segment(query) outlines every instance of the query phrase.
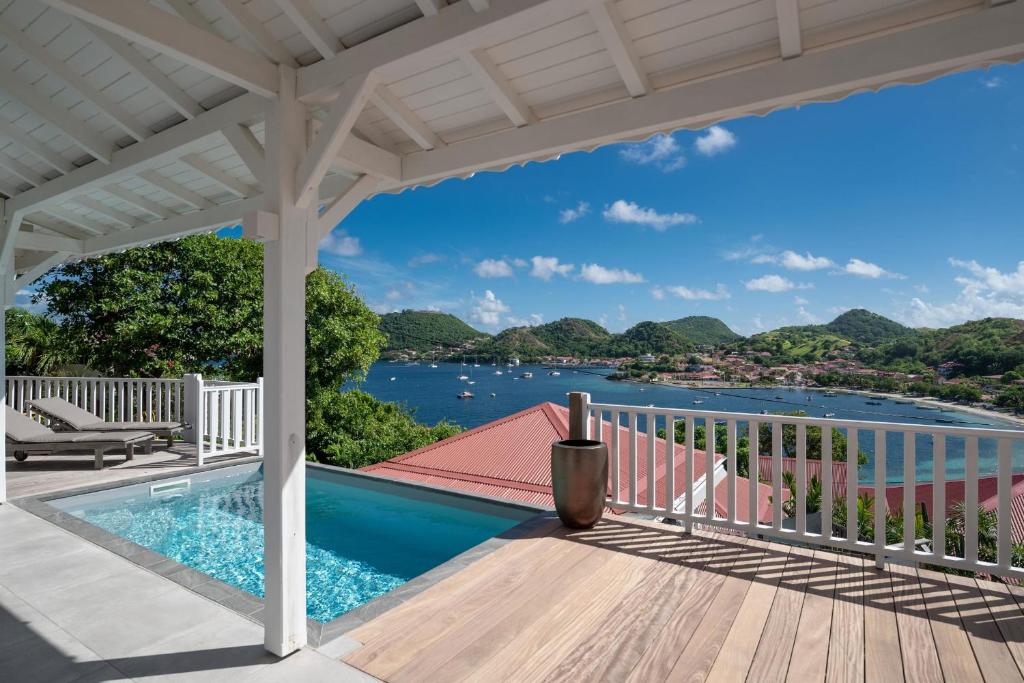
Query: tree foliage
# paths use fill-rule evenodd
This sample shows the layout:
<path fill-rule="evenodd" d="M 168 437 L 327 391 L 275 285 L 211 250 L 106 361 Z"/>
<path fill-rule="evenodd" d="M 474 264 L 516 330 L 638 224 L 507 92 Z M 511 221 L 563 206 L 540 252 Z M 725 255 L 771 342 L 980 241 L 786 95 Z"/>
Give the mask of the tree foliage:
<path fill-rule="evenodd" d="M 425 353 L 437 350 L 443 351 L 460 348 L 475 341 L 490 338 L 489 334 L 478 331 L 453 315 L 436 311 L 405 310 L 381 315 L 380 328 L 387 338 L 386 351 L 409 350 Z"/>

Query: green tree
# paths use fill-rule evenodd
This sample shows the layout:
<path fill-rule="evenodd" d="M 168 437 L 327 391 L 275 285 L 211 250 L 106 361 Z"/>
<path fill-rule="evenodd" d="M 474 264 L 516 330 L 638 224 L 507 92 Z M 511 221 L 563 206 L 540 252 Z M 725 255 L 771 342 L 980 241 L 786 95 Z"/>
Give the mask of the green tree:
<path fill-rule="evenodd" d="M 1024 411 L 1024 386 L 1019 385 L 1015 385 L 1003 389 L 996 398 L 996 403 L 1001 406 L 1018 411 Z"/>
<path fill-rule="evenodd" d="M 76 356 L 73 346 L 69 345 L 67 338 L 61 331 L 58 323 L 48 317 L 32 313 L 20 308 L 11 308 L 6 311 L 6 350 L 7 374 L 12 375 L 49 375 L 57 373 L 60 368 L 75 362 Z"/>

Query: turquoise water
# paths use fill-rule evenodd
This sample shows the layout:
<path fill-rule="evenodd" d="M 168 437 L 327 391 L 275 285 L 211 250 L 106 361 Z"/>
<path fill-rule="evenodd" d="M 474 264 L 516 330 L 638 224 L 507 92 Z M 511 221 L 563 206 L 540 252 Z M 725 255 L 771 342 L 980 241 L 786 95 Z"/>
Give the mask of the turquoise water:
<path fill-rule="evenodd" d="M 307 477 L 307 614 L 313 619 L 324 623 L 393 589 L 487 539 L 506 531 L 530 514 L 492 506 L 484 510 L 468 508 L 464 503 L 444 504 L 445 496 L 434 496 L 432 500 L 420 500 L 349 485 L 342 478 L 311 472 Z M 184 495 L 150 495 L 148 484 L 50 502 L 90 523 L 257 596 L 263 597 L 262 476 L 250 466 L 246 474 L 197 483 Z"/>
<path fill-rule="evenodd" d="M 403 402 L 415 410 L 417 419 L 431 423 L 445 418 L 470 429 L 545 401 L 567 406 L 567 391 L 589 391 L 594 402 L 638 406 L 653 404 L 660 407 L 746 413 L 803 411 L 815 418 L 833 412 L 836 419 L 998 429 L 1021 429 L 1009 420 L 966 413 L 952 406 L 941 409 L 921 409 L 917 405 L 888 398 L 876 399 L 880 405 L 867 405 L 868 397 L 848 393 L 826 398 L 821 391 L 797 388 L 735 389 L 708 390 L 610 381 L 606 379 L 607 371 L 561 369 L 559 377 L 550 375 L 550 370 L 540 366 L 523 366 L 515 369 L 487 364 L 476 367 L 444 363 L 432 369 L 429 364 L 411 365 L 381 362 L 374 364 L 361 388 L 382 400 Z M 903 436 L 891 431 L 886 438 L 886 481 L 891 484 L 903 482 Z M 932 438 L 921 436 L 915 442 L 915 477 L 920 483 L 933 480 Z M 964 478 L 963 440 L 947 439 L 947 479 Z M 871 430 L 859 430 L 859 449 L 867 455 L 868 463 L 860 468 L 861 483 L 874 481 L 874 436 Z M 979 470 L 982 475 L 996 472 L 996 442 L 990 438 L 979 442 Z M 1014 472 L 1024 472 L 1024 441 L 1014 444 Z M 463 390 L 471 390 L 477 398 L 462 401 L 455 396 Z M 457 379 L 461 371 L 471 378 L 473 386 Z M 515 379 L 528 370 L 533 373 L 533 379 Z M 643 415 L 637 422 L 641 431 L 647 428 Z"/>

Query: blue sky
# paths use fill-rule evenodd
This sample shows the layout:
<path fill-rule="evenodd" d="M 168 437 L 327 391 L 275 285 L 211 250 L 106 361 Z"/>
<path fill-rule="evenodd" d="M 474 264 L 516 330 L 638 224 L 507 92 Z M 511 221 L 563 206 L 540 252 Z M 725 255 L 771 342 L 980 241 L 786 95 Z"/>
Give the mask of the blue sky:
<path fill-rule="evenodd" d="M 609 146 L 591 153 L 573 153 L 556 160 L 374 198 L 353 211 L 321 246 L 321 264 L 345 274 L 375 310 L 434 309 L 451 312 L 484 331 L 572 316 L 592 318 L 616 332 L 643 320 L 666 320 L 694 314 L 715 315 L 744 335 L 788 324 L 828 321 L 847 308 L 864 307 L 915 326 L 942 326 L 995 314 L 1024 318 L 1024 66 L 1004 66 L 952 76 L 922 86 L 898 87 L 824 104 L 731 121 L 706 131 L 685 131 L 639 144 Z"/>

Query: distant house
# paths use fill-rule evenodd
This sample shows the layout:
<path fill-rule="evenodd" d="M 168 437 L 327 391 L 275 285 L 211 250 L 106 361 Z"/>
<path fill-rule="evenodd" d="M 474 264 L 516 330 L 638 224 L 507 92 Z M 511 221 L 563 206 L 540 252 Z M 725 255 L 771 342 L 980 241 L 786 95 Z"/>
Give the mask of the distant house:
<path fill-rule="evenodd" d="M 656 361 L 656 357 L 651 354 L 643 354 L 638 358 L 640 362 L 648 363 L 652 363 Z"/>
<path fill-rule="evenodd" d="M 362 468 L 371 474 L 552 508 L 554 504 L 551 490 L 550 447 L 555 442 L 569 437 L 569 411 L 565 407 L 546 402 L 389 460 Z M 665 493 L 665 441 L 656 438 L 655 452 L 654 493 L 656 505 L 663 506 Z M 727 516 L 728 489 L 721 456 L 717 456 L 718 466 L 715 471 L 715 505 L 718 516 Z M 620 427 L 621 456 L 619 464 L 620 500 L 627 500 L 629 496 L 627 450 L 628 428 Z M 683 444 L 675 444 L 674 493 L 677 503 L 684 490 L 686 454 Z M 749 520 L 749 480 L 737 476 L 736 511 L 737 521 Z M 637 478 L 636 500 L 639 505 L 646 505 L 649 497 L 646 457 L 639 457 L 636 464 Z M 757 483 L 758 489 L 758 521 L 771 524 L 771 487 Z M 695 490 L 702 490 L 706 459 L 704 451 L 695 451 L 694 468 Z M 637 453 L 647 454 L 646 436 L 642 432 L 637 434 Z M 604 422 L 602 438 L 606 443 L 611 441 L 611 425 Z M 704 502 L 695 495 L 695 504 L 699 507 Z"/>

